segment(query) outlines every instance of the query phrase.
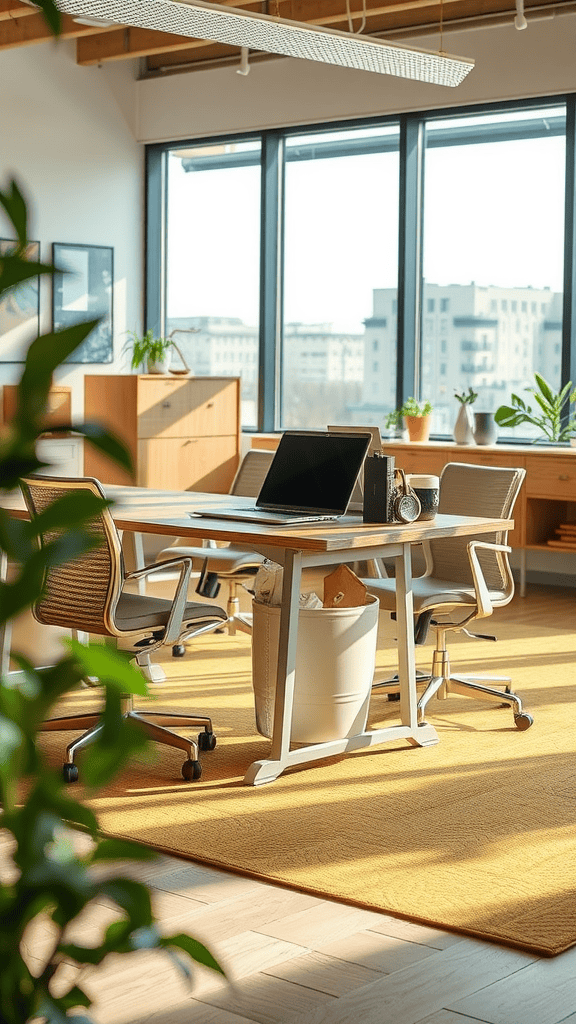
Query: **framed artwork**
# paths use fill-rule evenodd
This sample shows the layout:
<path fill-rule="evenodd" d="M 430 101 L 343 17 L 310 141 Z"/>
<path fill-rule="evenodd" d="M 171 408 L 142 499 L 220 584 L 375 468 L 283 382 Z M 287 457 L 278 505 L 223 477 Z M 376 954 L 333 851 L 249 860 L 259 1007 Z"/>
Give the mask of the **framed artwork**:
<path fill-rule="evenodd" d="M 0 363 L 23 363 L 29 346 L 39 332 L 39 277 L 34 277 L 24 282 L 0 298 Z M 40 242 L 32 241 L 27 248 L 27 255 L 29 259 L 40 261 Z M 10 252 L 15 246 L 15 240 L 0 239 L 0 257 Z"/>
<path fill-rule="evenodd" d="M 58 330 L 97 317 L 101 318 L 100 324 L 76 350 L 66 362 L 73 363 L 110 363 L 113 359 L 113 247 L 67 243 L 53 243 L 52 250 L 53 263 L 64 272 L 53 275 L 52 312 L 53 329 Z"/>

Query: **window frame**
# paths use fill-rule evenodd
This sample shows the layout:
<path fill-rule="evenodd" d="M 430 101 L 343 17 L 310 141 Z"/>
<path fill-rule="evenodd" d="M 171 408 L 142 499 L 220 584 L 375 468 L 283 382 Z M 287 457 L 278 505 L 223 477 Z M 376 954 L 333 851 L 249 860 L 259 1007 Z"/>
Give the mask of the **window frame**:
<path fill-rule="evenodd" d="M 363 151 L 361 141 L 329 139 L 338 133 L 390 126 L 399 127 L 399 221 L 397 327 L 397 372 L 396 393 L 398 408 L 409 394 L 419 397 L 423 315 L 422 289 L 423 203 L 425 149 L 427 145 L 469 144 L 482 131 L 495 142 L 518 136 L 522 122 L 492 126 L 463 126 L 450 130 L 432 129 L 435 121 L 565 106 L 565 147 L 564 282 L 561 357 L 561 382 L 576 381 L 576 145 L 576 93 L 549 96 L 452 107 L 267 130 L 211 136 L 151 144 L 145 147 L 145 236 L 144 325 L 161 335 L 165 333 L 166 297 L 167 164 L 168 152 L 186 148 L 258 140 L 261 144 L 261 211 L 259 364 L 257 432 L 277 432 L 281 417 L 282 290 L 284 235 L 284 171 L 286 159 L 306 159 L 306 143 L 301 154 L 292 151 L 287 158 L 286 143 L 291 138 L 326 133 L 328 141 L 321 143 L 334 156 Z M 364 141 L 365 153 L 382 149 L 382 137 Z M 504 444 L 526 443 L 520 438 L 505 438 Z M 523 135 L 538 135 L 533 125 Z"/>

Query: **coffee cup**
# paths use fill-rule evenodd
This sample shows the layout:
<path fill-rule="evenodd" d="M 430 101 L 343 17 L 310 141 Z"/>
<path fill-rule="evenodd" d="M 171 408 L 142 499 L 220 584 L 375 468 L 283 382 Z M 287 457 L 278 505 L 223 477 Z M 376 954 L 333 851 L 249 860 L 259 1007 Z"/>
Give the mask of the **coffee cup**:
<path fill-rule="evenodd" d="M 421 505 L 421 512 L 418 518 L 419 521 L 431 520 L 435 518 L 439 502 L 439 476 L 423 474 L 411 474 L 408 478 L 409 487 L 416 493 Z"/>

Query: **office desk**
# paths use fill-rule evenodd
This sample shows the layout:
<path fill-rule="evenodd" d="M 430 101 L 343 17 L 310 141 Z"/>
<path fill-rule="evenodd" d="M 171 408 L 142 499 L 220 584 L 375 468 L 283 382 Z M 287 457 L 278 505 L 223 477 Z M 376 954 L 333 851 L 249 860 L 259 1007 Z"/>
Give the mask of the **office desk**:
<path fill-rule="evenodd" d="M 412 544 L 437 538 L 483 534 L 512 528 L 513 520 L 439 515 L 431 522 L 409 524 L 365 525 L 355 516 L 346 517 L 336 522 L 294 527 L 278 527 L 189 516 L 197 508 L 230 503 L 228 495 L 159 491 L 142 488 L 105 485 L 105 492 L 115 503 L 111 513 L 119 530 L 174 536 L 197 542 L 199 538 L 219 540 L 256 551 L 282 565 L 284 570 L 274 721 L 269 758 L 250 764 L 244 779 L 245 784 L 260 785 L 275 780 L 286 768 L 344 752 L 401 739 L 414 746 L 432 745 L 439 741 L 435 729 L 429 724 L 418 725 L 415 674 L 414 632 L 410 551 Z M 383 557 L 392 558 L 395 564 L 400 700 L 400 724 L 369 730 L 346 738 L 290 749 L 290 742 L 301 576 L 303 568 Z M 23 503 L 16 497 L 2 502 L 16 515 L 25 516 Z M 234 497 L 234 504 L 253 504 L 253 500 Z"/>

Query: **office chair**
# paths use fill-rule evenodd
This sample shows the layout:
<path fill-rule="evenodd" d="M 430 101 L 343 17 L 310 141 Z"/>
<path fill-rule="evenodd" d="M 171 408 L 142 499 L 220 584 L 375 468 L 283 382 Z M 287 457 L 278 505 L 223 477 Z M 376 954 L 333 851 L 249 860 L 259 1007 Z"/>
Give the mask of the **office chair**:
<path fill-rule="evenodd" d="M 31 611 L 39 622 L 124 641 L 123 647 L 133 652 L 135 661 L 141 669 L 148 663 L 151 653 L 166 645 L 212 630 L 227 619 L 223 608 L 198 602 L 187 603 L 187 590 L 192 566 L 191 559 L 181 557 L 173 559 L 172 564 L 180 567 L 180 577 L 173 601 L 126 592 L 124 588 L 127 581 L 137 581 L 157 568 L 150 566 L 129 573 L 125 572 L 120 538 L 109 509 L 105 507 L 89 524 L 88 529 L 100 542 L 98 547 L 64 564 L 49 568 L 46 574 L 44 592 Z M 123 697 L 124 716 L 136 722 L 151 739 L 186 751 L 187 759 L 182 766 L 182 776 L 187 781 L 198 779 L 202 772 L 197 750 L 213 750 L 216 744 L 211 719 L 205 716 L 134 710 L 132 695 Z M 71 478 L 31 476 L 21 482 L 21 489 L 32 520 L 58 499 L 72 492 L 88 492 L 99 498 L 106 497 L 99 482 L 92 478 Z M 43 723 L 42 731 L 87 730 L 67 747 L 63 773 L 66 782 L 78 781 L 76 754 L 94 741 L 100 731 L 100 714 L 96 712 L 52 719 Z M 197 742 L 179 735 L 167 727 L 203 727 Z M 50 533 L 40 538 L 40 544 L 48 543 L 56 534 Z"/>
<path fill-rule="evenodd" d="M 435 631 L 435 643 L 431 671 L 427 674 L 417 672 L 417 688 L 425 687 L 418 701 L 419 720 L 423 721 L 426 707 L 432 697 L 445 698 L 451 693 L 513 707 L 516 728 L 526 731 L 533 723 L 533 718 L 523 710 L 520 698 L 510 690 L 510 678 L 452 675 L 446 639 L 448 632 L 460 632 L 475 639 L 496 640 L 495 636 L 472 633 L 466 628 L 473 620 L 491 615 L 494 609 L 509 604 L 514 592 L 514 582 L 508 559 L 507 531 L 500 531 L 492 535 L 481 535 L 475 539 L 454 537 L 437 540 L 423 544 L 426 561 L 425 574 L 413 580 L 413 593 L 416 643 L 423 644 L 430 627 Z M 525 474 L 521 469 L 450 463 L 445 466 L 441 476 L 439 513 L 505 518 L 510 517 Z M 396 605 L 394 579 L 363 579 L 369 591 L 379 598 L 381 608 L 394 614 Z M 393 700 L 399 692 L 398 676 L 373 684 L 373 689 L 385 689 Z M 505 684 L 501 691 L 494 683 Z"/>
<path fill-rule="evenodd" d="M 207 546 L 191 547 L 178 539 L 174 544 L 164 549 L 157 555 L 156 563 L 164 563 L 167 558 L 181 557 L 192 558 L 192 569 L 201 573 L 196 592 L 208 598 L 216 598 L 220 588 L 220 580 L 225 579 L 229 585 L 229 594 L 227 604 L 227 627 L 229 635 L 235 635 L 237 629 L 248 633 L 252 632 L 252 613 L 241 613 L 237 591 L 238 585 L 254 577 L 264 559 L 263 555 L 231 547 L 218 547 L 214 541 L 208 541 Z M 250 449 L 244 457 L 230 489 L 230 495 L 257 497 L 275 453 L 270 450 Z M 177 644 L 173 653 L 178 656 L 185 652 Z"/>

